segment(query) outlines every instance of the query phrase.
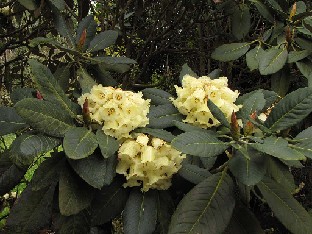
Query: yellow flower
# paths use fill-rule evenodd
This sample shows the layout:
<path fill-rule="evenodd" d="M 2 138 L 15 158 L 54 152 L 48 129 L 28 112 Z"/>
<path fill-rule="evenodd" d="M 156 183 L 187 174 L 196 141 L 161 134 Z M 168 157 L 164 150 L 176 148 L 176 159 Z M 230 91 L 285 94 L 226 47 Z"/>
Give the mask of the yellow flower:
<path fill-rule="evenodd" d="M 221 77 L 213 80 L 206 76 L 199 77 L 198 79 L 189 75 L 184 75 L 182 82 L 182 87 L 175 86 L 177 95 L 177 99 L 171 98 L 172 103 L 177 107 L 178 111 L 187 117 L 182 121 L 189 123 L 205 128 L 216 126 L 220 124 L 218 120 L 213 116 L 208 107 L 207 103 L 209 99 L 223 112 L 229 121 L 231 116 L 232 112 L 237 112 L 241 106 L 238 106 L 234 104 L 235 101 L 239 95 L 237 90 L 233 91 L 227 87 L 228 85 L 228 81 L 226 77 Z"/>
<path fill-rule="evenodd" d="M 181 167 L 181 162 L 186 156 L 180 152 L 171 147 L 171 145 L 164 141 L 158 138 L 152 137 L 151 138 L 144 134 L 137 134 L 136 139 L 128 139 L 119 147 L 118 156 L 119 162 L 116 169 L 116 173 L 122 174 L 126 176 L 127 182 L 123 186 L 125 187 L 142 186 L 142 191 L 147 191 L 150 189 L 156 189 L 163 190 L 168 189 L 171 185 L 171 178 Z"/>
<path fill-rule="evenodd" d="M 123 91 L 122 89 L 110 87 L 104 87 L 101 85 L 94 85 L 89 93 L 83 94 L 78 100 L 78 102 L 82 107 L 87 97 L 89 104 L 90 117 L 94 121 L 103 124 L 103 130 L 106 134 L 117 138 L 118 139 L 130 137 L 129 132 L 139 127 L 145 127 L 149 122 L 147 115 L 149 113 L 150 99 L 144 101 L 142 92 L 136 93 L 129 91 Z"/>

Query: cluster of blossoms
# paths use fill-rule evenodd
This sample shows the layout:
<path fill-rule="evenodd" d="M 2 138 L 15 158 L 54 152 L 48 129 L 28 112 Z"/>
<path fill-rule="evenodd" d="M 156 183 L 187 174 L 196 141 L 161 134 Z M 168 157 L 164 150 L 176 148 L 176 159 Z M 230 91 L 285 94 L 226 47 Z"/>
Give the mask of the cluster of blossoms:
<path fill-rule="evenodd" d="M 141 92 L 137 93 L 129 91 L 124 91 L 119 88 L 116 89 L 112 87 L 104 87 L 101 85 L 94 85 L 89 93 L 84 93 L 78 100 L 78 102 L 82 107 L 87 99 L 91 119 L 103 125 L 103 130 L 105 134 L 112 136 L 118 139 L 130 137 L 129 132 L 139 127 L 145 127 L 149 122 L 147 115 L 149 111 L 150 101 L 142 98 L 143 94 Z"/>
<path fill-rule="evenodd" d="M 177 99 L 171 99 L 173 103 L 182 114 L 186 115 L 186 119 L 182 121 L 199 126 L 203 128 L 207 128 L 219 125 L 219 121 L 213 116 L 209 109 L 207 103 L 209 98 L 225 115 L 230 122 L 232 111 L 237 112 L 240 107 L 234 104 L 235 100 L 238 98 L 239 94 L 238 90 L 232 91 L 228 86 L 228 81 L 226 77 L 221 77 L 217 79 L 211 79 L 207 76 L 203 76 L 198 78 L 193 77 L 189 75 L 184 75 L 182 82 L 182 87 L 175 86 L 177 94 Z"/>
<path fill-rule="evenodd" d="M 168 189 L 171 185 L 171 178 L 181 167 L 181 162 L 186 156 L 173 148 L 163 140 L 153 137 L 149 138 L 146 134 L 138 134 L 136 139 L 128 139 L 123 143 L 119 149 L 118 154 L 119 163 L 118 163 L 116 171 L 117 173 L 125 175 L 127 179 L 127 183 L 124 184 L 125 187 L 139 186 L 143 183 L 142 191 L 147 191 L 150 189 L 158 189 L 163 190 Z"/>

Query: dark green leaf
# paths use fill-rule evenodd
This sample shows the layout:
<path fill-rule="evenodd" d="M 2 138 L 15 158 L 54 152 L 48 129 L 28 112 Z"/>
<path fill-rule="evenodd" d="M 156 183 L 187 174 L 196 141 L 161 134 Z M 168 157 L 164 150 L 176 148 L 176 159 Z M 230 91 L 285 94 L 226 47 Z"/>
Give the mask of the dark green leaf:
<path fill-rule="evenodd" d="M 66 2 L 63 0 L 47 0 L 52 4 L 60 11 L 64 10 L 65 8 Z"/>
<path fill-rule="evenodd" d="M 209 99 L 207 103 L 208 105 L 208 107 L 213 116 L 224 126 L 228 128 L 230 128 L 230 124 L 223 112 L 210 100 L 212 99 Z"/>
<path fill-rule="evenodd" d="M 69 116 L 64 113 L 64 111 L 57 106 L 49 102 L 37 99 L 27 98 L 22 100 L 15 104 L 15 108 L 18 114 L 30 125 L 34 128 L 42 132 L 52 136 L 60 137 L 64 136 L 65 132 L 73 126 L 73 121 Z"/>
<path fill-rule="evenodd" d="M 93 86 L 97 84 L 94 79 L 90 76 L 86 70 L 82 68 L 80 68 L 77 70 L 77 74 L 79 77 L 78 81 L 80 84 L 80 86 L 82 90 L 82 94 L 90 92 Z"/>
<path fill-rule="evenodd" d="M 64 92 L 68 92 L 67 91 L 69 88 L 69 84 L 71 76 L 71 72 L 70 71 L 72 65 L 71 63 L 67 64 L 68 65 L 58 67 L 54 74 L 53 75 Z M 76 107 L 76 112 L 78 108 L 79 107 Z"/>
<path fill-rule="evenodd" d="M 148 127 L 153 128 L 165 128 L 173 126 L 173 120 L 181 121 L 183 117 L 178 111 L 172 104 L 164 104 L 166 105 L 152 106 L 150 107 L 150 111 L 148 115 L 149 121 Z"/>
<path fill-rule="evenodd" d="M 261 2 L 262 1 L 256 0 L 250 0 L 255 6 L 261 15 L 267 20 L 272 23 L 274 22 L 274 18 L 266 6 L 266 5 Z"/>
<path fill-rule="evenodd" d="M 179 75 L 179 79 L 181 84 L 182 84 L 183 78 L 186 75 L 190 75 L 190 76 L 198 78 L 197 74 L 187 65 L 189 64 L 184 63 L 186 64 L 183 64 L 182 68 Z"/>
<path fill-rule="evenodd" d="M 262 76 L 263 75 L 267 75 L 272 74 L 278 71 L 283 68 L 287 60 L 288 54 L 286 47 L 284 48 L 279 48 L 273 47 L 261 53 L 261 55 L 259 58 L 259 70 Z"/>
<path fill-rule="evenodd" d="M 272 8 L 279 12 L 283 12 L 283 10 L 279 4 L 274 0 L 267 0 L 267 1 Z"/>
<path fill-rule="evenodd" d="M 60 213 L 65 216 L 69 216 L 72 215 L 77 214 L 81 211 L 89 206 L 93 197 L 93 191 L 90 186 L 83 181 L 69 168 L 64 168 L 61 172 L 60 176 L 59 187 L 59 205 Z"/>
<path fill-rule="evenodd" d="M 51 216 L 52 212 L 52 202 L 54 194 L 55 188 L 55 184 L 47 188 L 37 191 L 32 190 L 31 186 L 27 186 L 27 187 L 23 192 L 21 196 L 18 201 L 10 211 L 10 214 L 7 220 L 6 226 L 8 233 L 37 233 L 40 229 L 40 228 L 44 227 L 50 223 Z"/>
<path fill-rule="evenodd" d="M 76 44 L 78 44 L 82 34 L 85 29 L 86 31 L 86 37 L 85 42 L 82 49 L 84 52 L 89 46 L 90 42 L 94 37 L 96 34 L 96 30 L 97 24 L 94 19 L 94 16 L 92 15 L 87 15 L 78 25 L 78 26 L 76 34 L 76 40 L 75 38 Z"/>
<path fill-rule="evenodd" d="M 262 229 L 259 222 L 255 216 L 248 208 L 241 204 L 235 206 L 231 220 L 228 226 L 223 234 L 263 234 L 265 233 Z"/>
<path fill-rule="evenodd" d="M 137 189 L 133 189 L 130 194 L 129 198 L 127 201 L 123 214 L 123 226 L 125 234 L 142 234 L 151 233 L 155 230 L 157 218 L 157 192 L 153 190 L 148 192 L 142 193 Z"/>
<path fill-rule="evenodd" d="M 31 88 L 14 88 L 10 95 L 11 100 L 14 104 L 21 100 L 25 98 L 32 98 L 36 97 L 33 95 L 36 93 L 35 89 Z"/>
<path fill-rule="evenodd" d="M 101 150 L 102 155 L 104 158 L 108 158 L 114 155 L 118 149 L 119 148 L 119 144 L 117 140 L 114 138 L 105 134 L 103 131 L 104 130 L 99 129 L 98 131 L 97 129 L 96 135 L 97 141 Z"/>
<path fill-rule="evenodd" d="M 97 147 L 98 145 L 96 136 L 92 131 L 82 127 L 75 127 L 77 128 L 72 128 L 68 130 L 65 134 L 63 142 L 64 151 L 65 151 L 67 157 L 68 157 L 75 160 L 85 158 L 92 154 Z"/>
<path fill-rule="evenodd" d="M 97 63 L 104 63 L 108 65 L 125 64 L 135 64 L 136 62 L 135 60 L 125 57 L 119 56 L 121 57 L 92 57 L 92 61 L 93 60 Z"/>
<path fill-rule="evenodd" d="M 297 37 L 294 39 L 295 41 L 302 49 L 307 50 L 311 52 L 312 50 L 312 41 L 310 40 L 298 37 Z"/>
<path fill-rule="evenodd" d="M 312 87 L 312 62 L 309 60 L 303 60 L 305 61 L 296 62 L 296 64 L 301 73 L 307 78 L 309 87 Z"/>
<path fill-rule="evenodd" d="M 243 106 L 239 111 L 237 115 L 239 118 L 243 118 L 243 120 L 248 120 L 248 118 L 253 112 L 257 112 L 261 111 L 264 107 L 265 105 L 265 101 L 263 92 L 261 90 L 257 90 L 259 91 L 253 93 L 246 98 L 242 104 Z"/>
<path fill-rule="evenodd" d="M 222 233 L 230 222 L 235 202 L 233 191 L 233 183 L 231 178 L 224 171 L 221 173 L 215 174 L 209 177 L 194 187 L 190 192 L 186 194 L 180 202 L 175 212 L 172 217 L 168 234 L 185 233 L 206 233 L 208 229 L 210 234 L 215 234 Z"/>
<path fill-rule="evenodd" d="M 179 129 L 185 132 L 196 131 L 208 132 L 206 131 L 208 130 L 199 127 L 197 126 L 196 126 L 189 124 L 174 120 L 173 122 L 174 126 L 175 126 Z M 211 132 L 212 134 L 212 131 Z"/>
<path fill-rule="evenodd" d="M 44 99 L 49 101 L 52 102 L 57 105 L 61 108 L 63 112 L 67 113 L 72 117 L 76 117 L 76 116 L 78 112 L 78 105 L 72 102 L 71 101 L 66 95 L 51 72 L 47 67 L 35 60 L 31 59 L 27 62 L 30 64 L 32 70 L 33 76 L 32 78 L 35 83 L 37 86 Z"/>
<path fill-rule="evenodd" d="M 10 157 L 12 161 L 12 162 L 21 168 L 26 168 L 32 164 L 36 156 L 41 155 L 39 154 L 45 153 L 60 145 L 61 141 L 57 138 L 55 138 L 43 135 L 39 135 L 23 134 L 15 139 L 10 148 Z"/>
<path fill-rule="evenodd" d="M 156 231 L 156 233 L 165 234 L 167 234 L 170 222 L 170 220 L 175 208 L 173 199 L 172 198 L 170 194 L 166 191 L 158 191 L 157 202 L 157 210 L 158 224 L 159 222 L 158 228 Z"/>
<path fill-rule="evenodd" d="M 304 155 L 294 150 L 288 146 L 288 142 L 284 138 L 271 136 L 266 138 L 265 138 L 263 143 L 254 143 L 250 144 L 250 146 L 261 152 L 268 154 L 272 156 L 286 160 L 301 160 L 305 159 Z"/>
<path fill-rule="evenodd" d="M 69 160 L 70 164 L 77 174 L 85 181 L 90 185 L 95 188 L 100 189 L 105 185 L 109 185 L 112 181 L 115 175 L 117 161 L 116 157 L 111 157 L 107 159 L 102 159 L 104 158 L 98 155 L 92 155 L 87 158 L 82 159 L 78 160 Z"/>
<path fill-rule="evenodd" d="M 62 153 L 60 153 L 53 156 L 51 157 L 42 162 L 36 170 L 32 178 L 30 183 L 32 187 L 33 190 L 39 190 L 47 187 L 54 183 L 57 183 L 59 180 L 60 172 L 62 169 L 64 165 L 65 161 Z"/>
<path fill-rule="evenodd" d="M 236 39 L 240 40 L 246 36 L 249 33 L 251 21 L 251 17 L 248 6 L 244 4 L 238 4 L 240 5 L 236 5 L 236 6 L 232 15 L 231 14 L 232 29 L 232 33 L 236 38 Z"/>
<path fill-rule="evenodd" d="M 246 53 L 246 61 L 247 65 L 251 71 L 258 69 L 259 65 L 259 58 L 264 51 L 260 45 L 252 49 Z"/>
<path fill-rule="evenodd" d="M 260 181 L 262 179 L 266 172 L 266 159 L 263 154 L 249 147 L 246 148 L 249 158 L 245 157 L 241 150 L 239 150 L 235 151 L 233 158 L 229 161 L 229 166 L 231 171 L 234 175 L 238 181 L 248 186 L 254 185 Z"/>
<path fill-rule="evenodd" d="M 301 50 L 303 51 L 293 51 L 289 52 L 288 57 L 288 58 L 287 62 L 289 63 L 293 63 L 301 60 L 305 58 L 311 54 L 311 51 L 305 50 Z"/>
<path fill-rule="evenodd" d="M 143 128 L 138 128 L 133 131 L 136 132 L 145 133 L 151 135 L 151 136 L 159 138 L 167 142 L 171 142 L 174 138 L 175 136 L 171 133 L 165 130 L 161 129 Z"/>
<path fill-rule="evenodd" d="M 189 181 L 195 184 L 197 184 L 201 182 L 210 176 L 211 176 L 211 174 L 207 169 L 201 168 L 196 165 L 194 165 L 187 163 L 184 162 L 178 173 L 184 178 Z"/>
<path fill-rule="evenodd" d="M 217 157 L 209 157 L 211 158 L 204 157 L 200 157 L 200 159 L 204 167 L 209 170 L 213 167 L 216 161 Z"/>
<path fill-rule="evenodd" d="M 148 99 L 151 99 L 151 103 L 152 105 L 156 105 L 171 104 L 171 101 L 168 99 L 172 97 L 173 96 L 169 93 L 160 89 L 152 88 L 147 88 L 142 90 L 143 96 Z"/>
<path fill-rule="evenodd" d="M 293 126 L 298 123 L 307 116 L 312 110 L 312 88 L 300 88 L 292 92 L 287 95 L 279 102 L 275 106 L 272 110 L 265 123 L 265 126 L 269 128 L 270 130 L 275 131 L 283 130 Z"/>
<path fill-rule="evenodd" d="M 291 80 L 290 71 L 288 67 L 286 66 L 280 70 L 272 75 L 271 78 L 271 89 L 275 92 L 281 97 L 283 97 L 287 94 Z"/>
<path fill-rule="evenodd" d="M 118 36 L 118 32 L 113 30 L 107 30 L 96 35 L 91 41 L 89 46 L 88 49 L 89 52 L 93 52 L 97 51 L 102 50 L 112 45 L 116 42 Z"/>
<path fill-rule="evenodd" d="M 309 127 L 298 134 L 295 138 L 295 140 L 299 141 L 295 144 L 293 148 L 298 151 L 304 154 L 306 157 L 311 158 L 312 158 L 312 127 Z"/>
<path fill-rule="evenodd" d="M 111 220 L 117 216 L 120 215 L 123 210 L 125 205 L 128 198 L 128 190 L 122 187 L 123 181 L 118 179 L 108 186 L 103 187 L 100 192 L 96 193 L 94 200 L 92 202 L 91 209 L 92 225 L 100 225 L 105 223 Z"/>
<path fill-rule="evenodd" d="M 86 210 L 81 212 L 75 215 L 69 216 L 61 216 L 59 231 L 56 233 L 63 234 L 84 234 L 89 233 L 90 229 L 89 215 Z"/>
<path fill-rule="evenodd" d="M 102 84 L 105 88 L 105 86 L 117 86 L 118 84 L 116 80 L 113 77 L 110 72 L 106 70 L 105 66 L 101 66 L 104 64 L 99 64 L 94 70 L 94 74 L 97 79 L 101 85 Z"/>
<path fill-rule="evenodd" d="M 239 58 L 244 55 L 248 51 L 250 47 L 250 43 L 232 43 L 230 44 L 225 44 L 220 46 L 214 50 L 211 56 L 213 59 L 225 62 L 235 60 Z"/>
<path fill-rule="evenodd" d="M 19 0 L 17 1 L 27 9 L 30 10 L 34 10 L 38 7 L 35 0 Z"/>
<path fill-rule="evenodd" d="M 26 128 L 28 127 L 27 123 L 19 116 L 14 108 L 10 107 L 0 107 L 0 136 L 2 136 L 6 135 L 10 133 L 14 133 L 21 129 Z"/>
<path fill-rule="evenodd" d="M 127 72 L 130 68 L 130 64 L 120 63 L 106 63 L 105 61 L 107 57 L 94 57 L 89 61 L 94 64 L 95 64 L 100 68 L 103 73 L 104 69 L 106 71 L 111 71 L 119 73 L 123 73 Z M 111 79 L 110 83 L 114 82 Z M 133 63 L 135 63 L 134 59 L 133 61 L 132 59 Z M 127 57 L 126 59 L 128 59 Z"/>
<path fill-rule="evenodd" d="M 74 47 L 75 43 L 74 42 L 74 38 L 73 36 L 74 34 L 70 28 L 67 24 L 67 23 L 60 12 L 59 11 L 52 8 L 52 9 L 54 12 L 54 20 L 55 26 L 59 34 L 64 37 L 68 39 L 71 46 Z"/>
<path fill-rule="evenodd" d="M 227 143 L 220 141 L 213 135 L 208 132 L 204 132 L 195 131 L 191 132 L 186 132 L 181 134 L 174 139 L 171 143 L 173 147 L 182 152 L 188 154 L 196 156 L 205 157 L 212 157 L 218 155 L 222 153 L 227 149 L 228 145 Z"/>
<path fill-rule="evenodd" d="M 289 192 L 279 184 L 273 180 L 269 178 L 264 178 L 257 186 L 273 212 L 276 216 L 282 223 L 285 227 L 293 233 L 300 233 L 304 234 L 312 232 L 312 219 L 308 212 L 303 208 L 299 202 L 295 200 Z"/>

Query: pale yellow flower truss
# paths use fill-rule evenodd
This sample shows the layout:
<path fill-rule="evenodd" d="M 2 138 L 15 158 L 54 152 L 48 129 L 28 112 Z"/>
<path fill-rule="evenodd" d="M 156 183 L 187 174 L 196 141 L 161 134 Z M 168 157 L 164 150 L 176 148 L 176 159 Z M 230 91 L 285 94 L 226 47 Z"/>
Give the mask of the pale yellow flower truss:
<path fill-rule="evenodd" d="M 89 93 L 85 93 L 78 99 L 78 103 L 82 106 L 86 99 L 88 100 L 91 119 L 103 125 L 103 130 L 105 134 L 115 137 L 118 139 L 130 137 L 129 132 L 139 127 L 145 127 L 149 122 L 147 115 L 149 111 L 150 101 L 142 98 L 143 94 L 141 92 L 137 93 L 130 91 L 124 91 L 119 88 L 116 89 L 112 87 L 104 87 L 101 85 L 94 85 Z"/>
<path fill-rule="evenodd" d="M 125 175 L 127 181 L 123 186 L 125 187 L 142 186 L 142 191 L 147 191 L 150 189 L 167 190 L 171 185 L 171 178 L 181 167 L 181 162 L 186 156 L 172 147 L 166 142 L 158 138 L 148 136 L 144 134 L 138 134 L 136 139 L 127 139 L 120 147 L 118 153 L 118 158 L 119 162 L 116 169 L 117 173 Z"/>
<path fill-rule="evenodd" d="M 213 116 L 207 105 L 208 98 L 225 114 L 226 118 L 230 121 L 231 115 L 233 111 L 237 112 L 241 106 L 234 105 L 235 100 L 238 98 L 239 94 L 238 90 L 232 91 L 228 86 L 228 81 L 226 77 L 221 77 L 217 79 L 211 79 L 207 76 L 203 76 L 198 78 L 193 77 L 189 75 L 184 75 L 182 82 L 182 87 L 175 86 L 177 94 L 177 99 L 171 98 L 172 102 L 183 115 L 186 115 L 186 119 L 182 121 L 204 128 L 208 128 L 213 126 L 217 126 L 221 123 Z"/>

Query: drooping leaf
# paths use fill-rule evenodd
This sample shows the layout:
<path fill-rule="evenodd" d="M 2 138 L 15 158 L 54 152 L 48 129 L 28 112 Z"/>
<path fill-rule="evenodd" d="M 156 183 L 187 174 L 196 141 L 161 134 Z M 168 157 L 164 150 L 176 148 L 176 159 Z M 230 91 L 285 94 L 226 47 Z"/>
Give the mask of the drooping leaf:
<path fill-rule="evenodd" d="M 33 59 L 31 59 L 27 62 L 30 64 L 32 70 L 33 76 L 32 78 L 38 88 L 44 99 L 54 103 L 62 108 L 62 110 L 69 114 L 72 117 L 76 117 L 76 116 L 78 112 L 78 105 L 72 102 L 71 101 L 66 95 L 49 69 L 45 66 L 37 61 Z"/>
<path fill-rule="evenodd" d="M 301 233 L 303 234 L 312 232 L 312 218 L 299 202 L 295 200 L 289 192 L 279 184 L 270 178 L 266 177 L 257 185 L 261 193 L 276 216 L 281 222 L 285 227 L 293 233 Z"/>
<path fill-rule="evenodd" d="M 263 177 L 265 175 L 266 171 L 267 164 L 266 163 L 266 159 L 263 154 L 251 148 L 246 146 L 246 148 L 249 158 L 245 157 L 243 152 L 241 150 L 237 150 L 232 158 L 229 162 L 229 167 L 231 171 L 234 175 L 238 181 L 248 186 L 254 185 L 260 181 Z"/>
<path fill-rule="evenodd" d="M 96 30 L 97 24 L 94 19 L 94 17 L 93 15 L 89 15 L 84 18 L 83 18 L 81 22 L 79 22 L 76 34 L 75 42 L 78 44 L 82 34 L 85 29 L 86 31 L 86 37 L 82 50 L 85 51 L 89 46 L 90 42 L 94 37 L 96 34 Z"/>
<path fill-rule="evenodd" d="M 287 61 L 288 63 L 292 63 L 297 62 L 305 58 L 311 54 L 311 51 L 306 50 L 302 50 L 300 51 L 293 51 L 289 52 Z"/>
<path fill-rule="evenodd" d="M 122 187 L 123 181 L 119 179 L 117 179 L 108 186 L 103 187 L 100 192 L 96 193 L 91 205 L 91 216 L 93 225 L 100 225 L 105 223 L 111 220 L 117 216 L 120 215 L 124 208 L 128 197 L 128 190 Z"/>
<path fill-rule="evenodd" d="M 60 137 L 64 136 L 65 132 L 70 128 L 72 128 L 73 124 L 71 117 L 65 114 L 62 109 L 55 105 L 49 102 L 41 100 L 28 98 L 22 100 L 15 104 L 15 108 L 17 113 L 30 125 L 34 128 L 42 132 L 52 136 Z"/>
<path fill-rule="evenodd" d="M 261 75 L 267 75 L 272 74 L 278 71 L 283 68 L 287 60 L 288 54 L 286 47 L 284 48 L 279 48 L 273 47 L 261 53 L 261 55 L 259 58 L 259 70 Z"/>
<path fill-rule="evenodd" d="M 141 192 L 137 189 L 133 189 L 131 192 L 129 197 L 126 203 L 125 208 L 123 214 L 123 225 L 125 234 L 134 234 L 132 233 L 140 234 L 151 233 L 155 230 L 157 218 L 157 192 L 152 190 L 144 193 Z"/>
<path fill-rule="evenodd" d="M 114 44 L 117 39 L 118 35 L 118 32 L 113 30 L 108 30 L 98 34 L 92 39 L 88 48 L 89 53 L 90 52 L 94 52 L 97 51 L 102 50 Z"/>
<path fill-rule="evenodd" d="M 108 158 L 114 155 L 118 149 L 119 148 L 119 144 L 117 140 L 114 138 L 105 134 L 103 131 L 104 130 L 99 129 L 98 131 L 97 129 L 96 135 L 97 141 L 101 150 L 102 155 L 104 158 Z"/>
<path fill-rule="evenodd" d="M 143 133 L 151 135 L 151 136 L 159 138 L 167 142 L 171 142 L 174 138 L 175 137 L 172 133 L 162 129 L 156 129 L 148 128 L 144 127 L 146 128 L 138 128 L 134 130 L 134 132 Z"/>
<path fill-rule="evenodd" d="M 143 96 L 148 99 L 151 99 L 151 103 L 152 105 L 156 105 L 171 104 L 171 101 L 168 99 L 173 96 L 169 93 L 160 89 L 152 88 L 147 88 L 142 90 Z"/>
<path fill-rule="evenodd" d="M 220 46 L 214 50 L 211 56 L 213 59 L 225 62 L 235 60 L 239 58 L 244 55 L 248 51 L 250 47 L 250 43 L 232 43 L 230 44 L 225 44 Z"/>
<path fill-rule="evenodd" d="M 52 202 L 55 189 L 55 183 L 49 187 L 41 190 L 35 191 L 32 190 L 31 186 L 26 187 L 18 201 L 10 211 L 10 214 L 7 220 L 6 227 L 8 233 L 37 233 L 41 228 L 50 223 L 51 216 L 52 210 Z"/>
<path fill-rule="evenodd" d="M 32 178 L 30 183 L 33 190 L 37 191 L 47 187 L 54 183 L 56 183 L 59 181 L 60 171 L 62 171 L 65 161 L 62 153 L 58 153 L 42 162 L 36 170 Z"/>
<path fill-rule="evenodd" d="M 308 86 L 311 87 L 312 87 L 312 62 L 308 60 L 305 60 L 296 62 L 296 64 L 300 72 L 307 78 L 308 82 Z"/>
<path fill-rule="evenodd" d="M 26 133 L 16 138 L 12 144 L 10 148 L 10 157 L 13 163 L 21 168 L 26 168 L 32 164 L 36 156 L 40 154 L 45 153 L 60 145 L 61 141 L 57 138 L 55 138 L 43 135 L 36 135 L 28 134 Z"/>
<path fill-rule="evenodd" d="M 34 93 L 36 93 L 36 90 L 32 88 L 14 88 L 10 95 L 11 100 L 14 104 L 21 100 L 25 98 L 34 98 Z"/>
<path fill-rule="evenodd" d="M 232 15 L 231 14 L 232 30 L 232 34 L 239 40 L 245 37 L 248 33 L 250 29 L 251 21 L 251 17 L 248 6 L 244 4 L 238 4 L 240 5 L 236 5 L 236 6 Z"/>
<path fill-rule="evenodd" d="M 89 216 L 90 216 L 87 211 L 83 211 L 79 213 L 74 215 L 68 216 L 61 216 L 60 220 L 57 221 L 60 223 L 58 232 L 56 233 L 63 234 L 81 234 L 90 233 L 90 223 Z"/>
<path fill-rule="evenodd" d="M 271 137 L 266 137 L 263 142 L 264 143 L 254 143 L 250 144 L 250 146 L 259 151 L 284 160 L 301 160 L 305 159 L 304 155 L 294 150 L 288 146 L 288 142 L 284 138 L 269 136 Z"/>
<path fill-rule="evenodd" d="M 259 222 L 255 216 L 247 207 L 242 204 L 240 204 L 235 206 L 231 220 L 228 226 L 223 234 L 263 234 L 265 233 L 262 229 Z"/>
<path fill-rule="evenodd" d="M 85 158 L 78 160 L 69 160 L 70 164 L 77 174 L 86 182 L 90 185 L 95 188 L 100 189 L 105 185 L 109 185 L 112 181 L 116 173 L 117 158 L 115 157 L 111 157 L 107 159 L 103 159 L 101 156 L 97 155 L 92 155 L 87 158 Z"/>
<path fill-rule="evenodd" d="M 271 89 L 275 92 L 280 96 L 283 97 L 287 94 L 289 87 L 291 79 L 290 75 L 290 71 L 288 67 L 286 66 L 280 70 L 272 75 L 271 78 Z"/>
<path fill-rule="evenodd" d="M 168 191 L 160 191 L 159 189 L 157 196 L 157 210 L 158 228 L 156 229 L 156 233 L 165 234 L 167 234 L 170 222 L 170 220 L 175 208 L 173 199 Z"/>
<path fill-rule="evenodd" d="M 171 145 L 176 149 L 184 153 L 196 156 L 203 157 L 212 157 L 220 154 L 226 150 L 229 145 L 226 143 L 219 140 L 213 135 L 208 132 L 200 132 L 195 131 L 191 132 L 186 132 L 179 135 L 171 142 Z"/>
<path fill-rule="evenodd" d="M 265 126 L 269 128 L 270 130 L 275 131 L 283 130 L 292 127 L 306 117 L 312 110 L 312 88 L 300 88 L 285 96 L 280 102 L 278 102 L 272 110 L 265 123 Z"/>
<path fill-rule="evenodd" d="M 168 234 L 185 233 L 206 233 L 208 229 L 210 234 L 222 233 L 228 225 L 230 221 L 235 203 L 233 192 L 233 183 L 231 178 L 224 172 L 212 175 L 197 185 L 188 193 L 182 199 L 172 217 Z"/>
<path fill-rule="evenodd" d="M 182 163 L 182 167 L 179 169 L 178 173 L 184 178 L 192 183 L 197 184 L 201 182 L 210 176 L 211 176 L 211 174 L 207 169 L 201 168 L 196 165 L 191 164 L 187 163 Z"/>
<path fill-rule="evenodd" d="M 19 116 L 14 108 L 10 107 L 6 107 L 2 106 L 4 107 L 0 107 L 0 136 L 2 136 L 6 135 L 10 133 L 14 133 L 21 129 L 26 128 L 28 127 L 27 123 Z"/>
<path fill-rule="evenodd" d="M 211 100 L 210 98 L 207 103 L 208 105 L 208 107 L 213 116 L 224 126 L 228 128 L 230 128 L 230 124 L 228 120 L 224 114 Z"/>
<path fill-rule="evenodd" d="M 251 71 L 258 69 L 259 65 L 259 58 L 264 51 L 260 45 L 252 49 L 246 53 L 246 61 L 247 65 Z"/>
<path fill-rule="evenodd" d="M 172 104 L 164 104 L 166 105 L 152 106 L 150 108 L 150 112 L 148 113 L 149 123 L 146 127 L 155 128 L 165 128 L 173 126 L 173 120 L 181 121 L 183 117 L 178 111 Z"/>
<path fill-rule="evenodd" d="M 96 136 L 92 131 L 87 129 L 88 128 L 80 127 L 75 127 L 77 128 L 72 128 L 68 130 L 65 134 L 63 142 L 64 151 L 65 151 L 67 157 L 74 160 L 79 159 L 85 158 L 92 154 L 97 147 L 98 145 Z"/>
<path fill-rule="evenodd" d="M 60 213 L 65 216 L 75 215 L 89 206 L 93 197 L 93 192 L 92 188 L 83 181 L 69 168 L 65 168 L 60 172 L 59 191 L 59 205 Z"/>
<path fill-rule="evenodd" d="M 183 77 L 186 75 L 190 75 L 190 76 L 198 78 L 197 74 L 187 65 L 189 64 L 184 63 L 186 64 L 183 64 L 182 68 L 179 75 L 179 79 L 181 84 L 182 84 Z"/>
<path fill-rule="evenodd" d="M 312 158 L 312 127 L 309 127 L 298 134 L 295 138 L 298 142 L 295 144 L 293 148 L 298 151 L 305 155 L 306 157 L 311 158 Z"/>
<path fill-rule="evenodd" d="M 254 3 L 255 6 L 260 14 L 267 20 L 272 23 L 274 22 L 274 18 L 268 9 L 265 4 L 264 4 L 259 0 L 250 0 L 250 2 Z"/>
<path fill-rule="evenodd" d="M 287 166 L 278 160 L 273 158 L 268 158 L 268 162 L 267 173 L 270 177 L 281 185 L 286 189 L 287 189 L 289 193 L 291 193 L 295 191 L 296 187 L 295 183 L 294 178 L 288 166 Z"/>

